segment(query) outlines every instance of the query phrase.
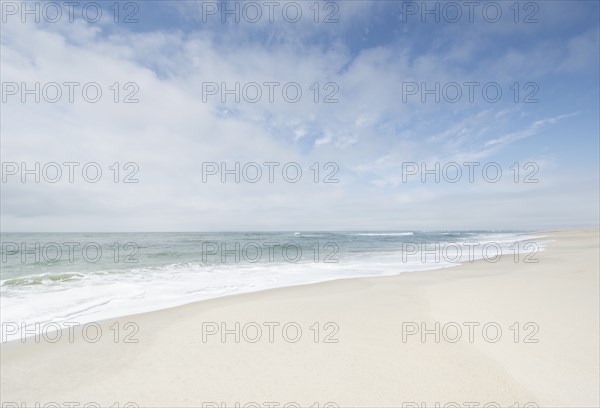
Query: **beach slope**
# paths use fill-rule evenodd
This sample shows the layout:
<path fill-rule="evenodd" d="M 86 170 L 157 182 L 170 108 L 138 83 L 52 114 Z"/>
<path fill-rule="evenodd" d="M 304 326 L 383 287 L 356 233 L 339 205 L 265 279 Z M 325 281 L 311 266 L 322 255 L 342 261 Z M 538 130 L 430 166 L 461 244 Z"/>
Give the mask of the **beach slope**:
<path fill-rule="evenodd" d="M 451 403 L 507 406 L 572 407 L 600 407 L 599 384 L 599 233 L 597 229 L 544 233 L 552 242 L 536 256 L 538 263 L 529 263 L 506 254 L 499 262 L 478 261 L 451 268 L 386 277 L 342 280 L 303 286 L 278 289 L 211 300 L 165 310 L 101 322 L 102 335 L 95 344 L 97 326 L 88 328 L 87 342 L 80 330 L 74 330 L 72 340 L 65 332 L 57 342 L 14 341 L 1 345 L 1 398 L 4 406 L 75 402 L 123 407 L 127 401 L 143 407 L 232 407 L 254 403 L 258 406 L 325 406 L 330 402 L 342 407 L 412 407 Z"/>

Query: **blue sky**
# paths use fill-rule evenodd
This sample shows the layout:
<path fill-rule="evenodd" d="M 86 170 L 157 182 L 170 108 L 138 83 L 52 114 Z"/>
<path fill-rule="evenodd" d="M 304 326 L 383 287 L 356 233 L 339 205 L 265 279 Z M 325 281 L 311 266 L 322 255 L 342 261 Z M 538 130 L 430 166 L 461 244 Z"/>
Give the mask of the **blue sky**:
<path fill-rule="evenodd" d="M 496 23 L 481 12 L 487 2 L 477 3 L 471 23 L 467 8 L 459 2 L 463 16 L 456 24 L 440 15 L 440 22 L 407 11 L 435 6 L 436 2 L 360 1 L 318 3 L 319 23 L 314 22 L 315 2 L 278 2 L 272 23 L 264 16 L 257 23 L 222 21 L 219 15 L 202 14 L 209 7 L 225 8 L 223 3 L 193 1 L 139 2 L 135 23 L 115 23 L 107 7 L 99 23 L 61 20 L 55 23 L 22 21 L 20 14 L 2 15 L 2 83 L 97 82 L 109 96 L 109 85 L 134 81 L 139 87 L 139 103 L 124 105 L 105 97 L 99 102 L 22 103 L 12 94 L 2 105 L 2 162 L 57 162 L 138 163 L 140 183 L 118 185 L 105 176 L 99 183 L 22 183 L 14 177 L 2 184 L 2 229 L 10 231 L 334 230 L 345 229 L 539 229 L 597 225 L 599 200 L 599 3 L 595 1 L 518 2 L 519 18 L 515 23 L 515 2 L 496 2 L 503 15 Z M 305 170 L 313 163 L 335 162 L 339 167 L 337 184 L 312 183 L 309 174 L 298 183 L 202 183 L 202 162 L 241 162 L 299 162 Z M 418 176 L 405 183 L 402 178 L 403 163 L 444 164 L 470 162 L 498 163 L 505 173 L 497 184 L 478 178 L 472 183 L 420 182 Z M 221 102 L 218 97 L 202 98 L 205 83 L 297 82 L 304 92 L 301 101 Z M 402 96 L 408 83 L 444 86 L 452 82 L 460 85 L 464 95 L 456 103 L 421 101 L 420 94 Z M 496 103 L 485 101 L 477 87 L 473 103 L 467 100 L 465 82 L 495 83 L 504 91 Z M 514 183 L 509 166 L 535 163 L 537 184 Z M 310 85 L 335 84 L 337 103 L 313 103 Z M 281 8 L 302 5 L 302 18 L 293 24 L 282 17 Z M 524 98 L 535 89 L 535 103 L 524 103 Z M 121 3 L 120 18 L 134 10 Z M 513 84 L 518 82 L 519 102 L 514 102 Z M 332 11 L 337 22 L 321 22 Z M 255 2 L 265 14 L 268 9 L 264 2 Z M 523 22 L 527 15 L 538 22 Z M 329 90 L 321 89 L 321 100 Z"/>

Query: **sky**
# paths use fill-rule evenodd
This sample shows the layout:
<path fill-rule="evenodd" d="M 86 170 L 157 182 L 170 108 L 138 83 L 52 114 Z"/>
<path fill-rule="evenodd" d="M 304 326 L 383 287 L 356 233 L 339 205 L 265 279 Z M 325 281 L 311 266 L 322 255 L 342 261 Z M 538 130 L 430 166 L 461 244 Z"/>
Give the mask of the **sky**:
<path fill-rule="evenodd" d="M 330 1 L 217 2 L 179 1 L 115 2 L 80 2 L 78 7 L 59 2 L 2 2 L 0 75 L 2 84 L 1 119 L 1 231 L 90 231 L 447 230 L 538 230 L 599 225 L 599 135 L 600 11 L 598 1 L 476 2 Z"/>

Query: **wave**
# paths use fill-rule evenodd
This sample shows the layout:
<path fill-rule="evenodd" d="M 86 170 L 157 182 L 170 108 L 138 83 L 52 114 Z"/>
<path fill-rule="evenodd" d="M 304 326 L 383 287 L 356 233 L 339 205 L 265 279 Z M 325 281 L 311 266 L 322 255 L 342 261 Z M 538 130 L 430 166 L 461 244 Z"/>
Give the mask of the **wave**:
<path fill-rule="evenodd" d="M 37 275 L 14 278 L 8 279 L 0 281 L 0 286 L 22 286 L 39 285 L 51 283 L 57 283 L 81 279 L 85 277 L 85 275 L 78 273 L 55 273 L 53 274 L 47 273 Z"/>
<path fill-rule="evenodd" d="M 387 276 L 407 272 L 444 268 L 459 265 L 466 256 L 467 252 L 456 262 L 424 262 L 421 252 L 402 251 L 401 243 L 411 240 L 440 240 L 439 235 L 452 233 L 404 232 L 298 233 L 302 236 L 330 236 L 342 244 L 341 251 L 334 257 L 340 262 L 324 263 L 324 253 L 320 253 L 318 262 L 314 262 L 312 250 L 307 250 L 307 261 L 295 263 L 282 261 L 250 263 L 207 263 L 194 259 L 181 261 L 179 256 L 169 256 L 180 242 L 167 242 L 156 253 L 163 261 L 116 268 L 114 264 L 97 265 L 100 269 L 91 270 L 84 265 L 73 265 L 73 269 L 59 272 L 31 274 L 31 269 L 11 272 L 23 274 L 0 281 L 2 296 L 2 320 L 18 322 L 63 321 L 67 318 L 83 323 L 156 310 L 213 298 L 268 289 L 341 279 L 375 276 Z M 463 246 L 466 238 L 482 244 L 495 238 L 505 248 L 512 243 L 539 237 L 540 235 L 476 233 L 458 233 L 456 238 L 449 237 L 447 242 Z M 404 237 L 414 235 L 420 238 L 390 239 L 385 237 Z M 190 252 L 187 244 L 181 251 Z M 293 232 L 284 234 L 289 237 Z"/>

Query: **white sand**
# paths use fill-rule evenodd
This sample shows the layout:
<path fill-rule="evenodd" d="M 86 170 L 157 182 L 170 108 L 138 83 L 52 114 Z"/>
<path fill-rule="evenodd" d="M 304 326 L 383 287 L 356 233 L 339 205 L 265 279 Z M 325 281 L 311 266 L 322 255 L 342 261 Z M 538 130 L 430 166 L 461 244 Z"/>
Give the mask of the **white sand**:
<path fill-rule="evenodd" d="M 539 264 L 515 263 L 508 255 L 496 264 L 480 261 L 454 268 L 428 272 L 406 273 L 397 276 L 346 280 L 239 295 L 101 323 L 104 332 L 99 343 L 87 343 L 77 331 L 74 342 L 69 342 L 66 333 L 58 343 L 10 342 L 1 347 L 1 398 L 5 407 L 13 406 L 6 403 L 93 402 L 107 406 L 132 402 L 140 406 L 186 407 L 225 403 L 230 407 L 254 402 L 261 406 L 294 403 L 304 406 L 333 402 L 342 407 L 416 407 L 408 403 L 446 404 L 453 401 L 461 406 L 473 403 L 523 407 L 528 401 L 542 407 L 600 407 L 599 320 L 599 233 L 598 229 L 547 233 L 554 241 L 538 256 Z M 217 335 L 202 341 L 203 322 L 226 322 L 231 329 L 237 323 L 255 322 L 263 327 L 263 337 L 256 343 L 236 342 L 231 334 L 223 344 Z M 417 334 L 402 342 L 403 322 L 426 322 L 429 328 L 454 322 L 463 328 L 463 337 L 455 344 L 443 339 L 437 344 L 432 333 L 424 344 Z M 122 330 L 127 321 L 139 325 L 138 344 L 113 343 L 110 326 L 117 322 Z M 294 321 L 304 330 L 297 344 L 284 340 L 280 327 Z M 504 331 L 498 343 L 487 342 L 482 335 L 482 325 L 495 322 Z M 338 325 L 337 343 L 323 343 L 327 321 Z M 536 344 L 522 341 L 536 326 L 524 326 L 530 321 L 539 327 Z M 280 322 L 271 344 L 265 322 Z M 471 344 L 465 322 L 479 322 Z M 515 344 L 510 326 L 519 322 L 521 340 Z M 310 325 L 320 322 L 320 341 L 315 343 Z"/>

